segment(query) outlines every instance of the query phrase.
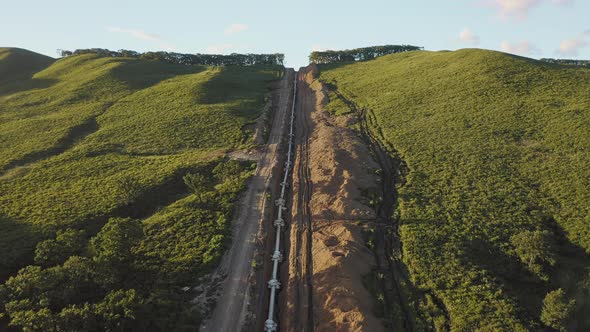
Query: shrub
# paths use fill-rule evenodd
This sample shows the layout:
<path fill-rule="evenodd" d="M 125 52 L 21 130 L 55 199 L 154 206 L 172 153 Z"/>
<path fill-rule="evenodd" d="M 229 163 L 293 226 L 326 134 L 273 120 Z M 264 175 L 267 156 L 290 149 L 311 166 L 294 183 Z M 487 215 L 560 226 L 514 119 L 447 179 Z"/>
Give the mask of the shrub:
<path fill-rule="evenodd" d="M 117 188 L 121 202 L 125 204 L 130 204 L 140 195 L 142 191 L 141 186 L 137 182 L 137 181 L 128 176 L 124 176 L 116 180 Z"/>
<path fill-rule="evenodd" d="M 46 267 L 60 264 L 66 261 L 68 257 L 80 254 L 85 247 L 86 243 L 86 232 L 83 230 L 77 230 L 69 228 L 63 231 L 58 231 L 56 238 L 43 241 L 38 243 L 36 247 L 34 260 L 36 264 Z"/>
<path fill-rule="evenodd" d="M 543 302 L 543 307 L 541 317 L 541 321 L 548 326 L 561 331 L 566 331 L 567 322 L 569 321 L 575 307 L 575 300 L 568 301 L 565 293 L 561 288 L 548 293 Z"/>
<path fill-rule="evenodd" d="M 208 181 L 202 174 L 187 173 L 183 178 L 184 183 L 197 198 L 198 202 L 201 203 L 204 201 L 204 196 L 206 192 L 206 185 Z"/>
<path fill-rule="evenodd" d="M 539 230 L 531 231 L 526 230 L 512 236 L 510 239 L 511 244 L 515 247 L 515 250 L 521 261 L 526 265 L 529 270 L 541 278 L 541 279 L 548 280 L 548 276 L 543 272 L 543 268 L 547 266 L 553 266 L 556 262 L 552 247 L 553 247 L 551 233 L 547 231 L 541 231 Z"/>

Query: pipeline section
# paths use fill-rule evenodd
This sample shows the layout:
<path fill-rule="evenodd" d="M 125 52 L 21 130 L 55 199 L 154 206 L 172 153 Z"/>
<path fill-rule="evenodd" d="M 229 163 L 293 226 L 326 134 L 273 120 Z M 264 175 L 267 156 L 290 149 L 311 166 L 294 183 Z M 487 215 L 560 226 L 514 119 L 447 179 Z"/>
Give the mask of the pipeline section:
<path fill-rule="evenodd" d="M 277 324 L 274 320 L 274 314 L 276 298 L 276 294 L 281 285 L 278 279 L 278 267 L 283 257 L 280 250 L 281 232 L 285 225 L 283 217 L 283 212 L 287 209 L 285 197 L 286 189 L 288 182 L 289 173 L 292 167 L 292 158 L 294 147 L 294 130 L 295 110 L 297 87 L 297 75 L 295 75 L 292 107 L 291 112 L 290 123 L 287 160 L 285 164 L 283 181 L 281 183 L 281 188 L 280 197 L 274 202 L 278 207 L 278 215 L 274 223 L 276 230 L 275 247 L 271 258 L 273 262 L 272 278 L 267 282 L 270 289 L 269 309 L 268 312 L 268 318 L 265 322 L 265 331 L 277 331 Z"/>

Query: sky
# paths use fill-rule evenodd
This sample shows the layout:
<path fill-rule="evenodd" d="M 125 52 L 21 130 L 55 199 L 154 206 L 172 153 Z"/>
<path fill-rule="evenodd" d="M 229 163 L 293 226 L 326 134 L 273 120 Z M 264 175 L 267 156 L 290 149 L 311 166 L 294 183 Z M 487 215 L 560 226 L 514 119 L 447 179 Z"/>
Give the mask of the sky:
<path fill-rule="evenodd" d="M 292 1 L 268 0 L 233 1 L 225 0 L 158 0 L 103 0 L 99 1 L 67 0 L 0 0 L 0 47 L 18 47 L 57 57 L 57 49 L 99 48 L 136 50 L 141 52 L 162 50 L 183 53 L 286 53 L 286 66 L 296 68 L 307 65 L 307 57 L 312 50 L 344 49 L 387 44 L 409 44 L 423 47 L 427 50 L 452 50 L 464 48 L 479 48 L 497 50 L 534 58 L 550 57 L 578 59 L 590 59 L 590 0 L 363 0 L 359 1 L 305 0 Z"/>

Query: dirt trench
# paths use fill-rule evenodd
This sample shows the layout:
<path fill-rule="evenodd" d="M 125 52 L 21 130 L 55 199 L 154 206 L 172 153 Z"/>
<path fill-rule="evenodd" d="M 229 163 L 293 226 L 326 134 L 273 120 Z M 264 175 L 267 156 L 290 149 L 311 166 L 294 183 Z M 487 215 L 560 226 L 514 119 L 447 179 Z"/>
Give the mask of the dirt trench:
<path fill-rule="evenodd" d="M 296 111 L 296 154 L 292 183 L 293 200 L 288 238 L 287 260 L 282 267 L 283 290 L 280 299 L 280 331 L 384 331 L 383 321 L 374 315 L 375 300 L 364 285 L 363 277 L 369 274 L 376 264 L 375 255 L 366 247 L 363 230 L 366 225 L 374 224 L 378 216 L 374 207 L 369 206 L 367 193 L 380 191 L 379 181 L 375 171 L 381 167 L 371 158 L 369 148 L 354 131 L 346 126 L 352 118 L 334 118 L 323 108 L 327 102 L 327 92 L 315 77 L 317 70 L 313 65 L 300 70 L 298 76 L 299 84 Z"/>

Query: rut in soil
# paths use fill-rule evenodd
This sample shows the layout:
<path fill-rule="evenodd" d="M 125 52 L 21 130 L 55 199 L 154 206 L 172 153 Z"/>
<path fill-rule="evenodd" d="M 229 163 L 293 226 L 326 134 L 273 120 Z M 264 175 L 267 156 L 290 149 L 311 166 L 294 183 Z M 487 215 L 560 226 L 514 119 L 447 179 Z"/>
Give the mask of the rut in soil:
<path fill-rule="evenodd" d="M 400 169 L 404 164 L 403 160 L 391 158 L 386 149 L 374 135 L 367 120 L 367 110 L 358 108 L 356 104 L 345 97 L 335 89 L 331 89 L 354 113 L 358 118 L 360 125 L 360 133 L 373 155 L 376 162 L 380 165 L 382 172 L 382 200 L 376 209 L 377 217 L 375 228 L 375 248 L 374 253 L 378 271 L 389 277 L 380 279 L 379 286 L 384 297 L 385 307 L 392 309 L 397 307 L 402 317 L 401 326 L 396 322 L 390 321 L 391 326 L 398 326 L 407 331 L 416 331 L 415 319 L 412 314 L 411 304 L 403 284 L 410 284 L 405 272 L 406 268 L 401 260 L 402 246 L 399 234 L 399 223 L 393 219 L 394 210 L 397 205 L 397 198 L 396 183 L 403 184 Z"/>
<path fill-rule="evenodd" d="M 298 212 L 299 218 L 294 222 L 298 222 L 297 229 L 297 256 L 301 258 L 297 262 L 297 270 L 299 278 L 299 287 L 298 298 L 296 302 L 298 308 L 296 312 L 305 312 L 305 318 L 299 322 L 299 329 L 305 331 L 314 331 L 313 310 L 313 271 L 312 238 L 313 233 L 311 208 L 309 203 L 312 195 L 312 184 L 310 175 L 309 160 L 309 141 L 310 137 L 309 126 L 309 120 L 305 102 L 297 100 L 298 111 L 297 116 L 297 125 L 298 147 L 297 151 L 299 159 L 298 167 L 297 171 L 299 188 L 298 193 Z M 301 73 L 298 78 L 299 84 L 298 99 L 308 98 L 311 93 L 309 87 L 305 81 Z M 304 245 L 304 237 L 307 243 Z"/>

